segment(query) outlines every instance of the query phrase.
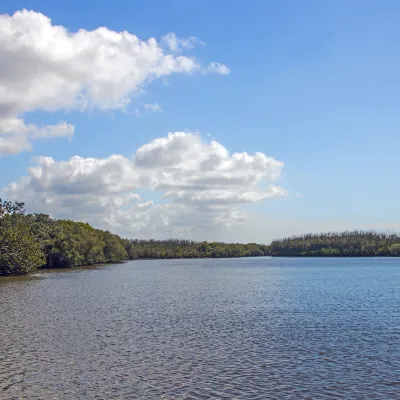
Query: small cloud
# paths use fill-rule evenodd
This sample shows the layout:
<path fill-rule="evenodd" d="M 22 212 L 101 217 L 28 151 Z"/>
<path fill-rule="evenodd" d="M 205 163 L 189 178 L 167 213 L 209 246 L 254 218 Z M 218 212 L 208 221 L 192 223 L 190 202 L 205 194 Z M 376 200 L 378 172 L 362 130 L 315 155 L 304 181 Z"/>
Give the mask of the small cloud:
<path fill-rule="evenodd" d="M 222 75 L 228 75 L 230 72 L 230 68 L 223 64 L 217 62 L 213 62 L 211 63 L 210 63 L 206 71 L 206 72 L 215 73 Z"/>
<path fill-rule="evenodd" d="M 295 195 L 297 199 L 298 198 L 303 199 L 304 197 L 305 196 L 300 193 L 298 191 Z"/>
<path fill-rule="evenodd" d="M 162 113 L 163 111 L 158 102 L 154 104 L 148 103 L 150 104 L 144 104 L 144 108 L 149 112 L 157 112 Z"/>
<path fill-rule="evenodd" d="M 171 32 L 161 38 L 161 44 L 165 46 L 172 52 L 180 52 L 184 50 L 190 50 L 194 48 L 198 44 L 205 46 L 205 43 L 196 37 L 192 36 L 184 38 L 180 38 L 175 35 L 176 34 Z"/>

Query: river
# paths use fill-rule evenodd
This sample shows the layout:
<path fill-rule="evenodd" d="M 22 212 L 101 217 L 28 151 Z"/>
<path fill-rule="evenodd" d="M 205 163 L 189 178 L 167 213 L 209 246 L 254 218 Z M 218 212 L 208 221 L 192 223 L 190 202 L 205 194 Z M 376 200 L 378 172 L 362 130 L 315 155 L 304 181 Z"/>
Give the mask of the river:
<path fill-rule="evenodd" d="M 51 272 L 39 272 L 29 277 L 0 279 L 0 399 L 7 399 L 267 399 L 400 399 L 400 259 L 338 259 L 253 258 L 249 259 L 162 260 L 138 261 L 96 268 Z"/>

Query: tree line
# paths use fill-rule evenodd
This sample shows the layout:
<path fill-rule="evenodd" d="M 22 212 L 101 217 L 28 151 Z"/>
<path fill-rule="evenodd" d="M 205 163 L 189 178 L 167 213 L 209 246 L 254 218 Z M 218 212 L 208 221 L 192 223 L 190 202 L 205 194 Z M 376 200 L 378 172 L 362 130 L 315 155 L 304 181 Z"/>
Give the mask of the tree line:
<path fill-rule="evenodd" d="M 270 245 L 214 242 L 199 242 L 188 240 L 157 240 L 125 239 L 108 231 L 96 229 L 87 223 L 53 219 L 45 214 L 26 214 L 24 203 L 18 202 L 4 201 L 0 199 L 0 275 L 17 275 L 32 272 L 39 268 L 71 268 L 81 266 L 141 259 L 210 258 L 271 256 L 344 257 L 400 256 L 400 236 L 394 233 L 354 231 L 350 232 L 301 235 L 272 241 Z"/>
<path fill-rule="evenodd" d="M 17 275 L 32 272 L 39 268 L 69 268 L 88 265 L 117 262 L 128 260 L 143 259 L 230 257 L 263 256 L 268 252 L 268 246 L 253 243 L 247 244 L 230 244 L 219 242 L 198 242 L 187 240 L 128 240 L 110 232 L 96 229 L 87 223 L 53 219 L 45 214 L 26 214 L 24 203 L 0 200 L 0 275 Z"/>
<path fill-rule="evenodd" d="M 351 231 L 353 232 L 329 233 L 300 235 L 278 240 L 272 241 L 269 248 L 268 254 L 272 256 L 302 256 L 335 257 L 335 256 L 348 257 L 400 256 L 400 237 L 397 233 L 369 231 Z"/>

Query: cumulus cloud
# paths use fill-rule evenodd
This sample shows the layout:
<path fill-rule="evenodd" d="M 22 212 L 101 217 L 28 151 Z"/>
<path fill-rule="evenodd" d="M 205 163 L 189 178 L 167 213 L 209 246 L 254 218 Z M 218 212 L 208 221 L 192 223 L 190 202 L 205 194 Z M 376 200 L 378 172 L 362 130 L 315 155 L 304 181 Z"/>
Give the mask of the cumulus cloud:
<path fill-rule="evenodd" d="M 39 126 L 24 123 L 23 115 L 36 110 L 51 112 L 56 110 L 97 108 L 102 110 L 124 108 L 129 104 L 132 94 L 157 79 L 164 79 L 172 74 L 215 73 L 223 75 L 230 71 L 226 66 L 213 62 L 208 65 L 202 65 L 197 59 L 175 53 L 191 48 L 200 41 L 194 38 L 181 39 L 172 33 L 162 38 L 160 42 L 153 38 L 142 40 L 133 34 L 125 31 L 116 32 L 104 27 L 89 31 L 82 29 L 76 32 L 69 32 L 65 27 L 54 25 L 48 17 L 38 12 L 23 10 L 11 15 L 0 15 L 0 155 L 14 154 L 31 148 L 33 140 L 57 137 L 72 137 L 75 128 L 63 120 L 54 126 Z"/>
<path fill-rule="evenodd" d="M 215 140 L 205 141 L 199 134 L 190 132 L 173 132 L 164 137 L 155 139 L 139 148 L 131 159 L 120 155 L 113 155 L 105 159 L 74 157 L 66 161 L 56 161 L 50 157 L 37 158 L 36 163 L 20 181 L 8 185 L 2 192 L 5 197 L 26 202 L 30 211 L 45 212 L 57 217 L 85 220 L 97 226 L 115 231 L 127 236 L 166 237 L 176 236 L 182 233 L 194 237 L 201 237 L 203 232 L 232 226 L 246 220 L 244 205 L 273 197 L 285 196 L 286 191 L 276 184 L 281 175 L 283 163 L 261 153 L 249 154 L 245 152 L 230 154 L 226 148 Z M 151 200 L 145 199 L 139 193 L 150 193 Z"/>

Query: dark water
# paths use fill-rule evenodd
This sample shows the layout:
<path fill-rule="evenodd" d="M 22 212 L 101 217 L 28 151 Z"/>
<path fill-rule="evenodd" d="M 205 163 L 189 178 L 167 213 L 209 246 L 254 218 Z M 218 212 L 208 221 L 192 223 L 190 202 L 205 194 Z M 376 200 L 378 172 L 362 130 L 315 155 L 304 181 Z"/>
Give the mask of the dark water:
<path fill-rule="evenodd" d="M 327 399 L 400 399 L 400 259 L 264 259 L 221 260 L 141 261 L 98 269 L 68 272 L 42 273 L 32 278 L 0 279 L 0 398 L 7 399 Z"/>

